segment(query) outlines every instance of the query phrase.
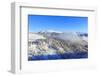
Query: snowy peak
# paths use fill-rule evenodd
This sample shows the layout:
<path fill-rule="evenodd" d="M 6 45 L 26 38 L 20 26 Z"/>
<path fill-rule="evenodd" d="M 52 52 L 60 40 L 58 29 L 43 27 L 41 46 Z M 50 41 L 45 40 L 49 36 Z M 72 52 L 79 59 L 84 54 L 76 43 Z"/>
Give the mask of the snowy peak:
<path fill-rule="evenodd" d="M 79 51 L 85 52 L 83 51 L 87 52 L 88 50 L 88 34 L 84 33 L 68 32 L 64 33 L 66 32 L 62 33 L 54 32 L 50 32 L 44 31 L 46 32 L 31 33 L 29 33 L 29 44 L 28 42 L 29 46 L 29 55 L 31 54 L 36 56 L 39 55 L 47 55 L 60 54 L 67 53 L 71 53 Z"/>
<path fill-rule="evenodd" d="M 63 32 L 52 30 L 47 30 L 38 32 L 39 33 L 63 33 Z"/>
<path fill-rule="evenodd" d="M 66 40 L 75 42 L 80 41 L 83 39 L 83 40 L 87 41 L 88 35 L 87 33 L 73 32 L 64 32 L 50 31 L 47 31 L 43 32 L 38 32 L 37 34 L 43 35 L 44 36 L 48 38 L 54 38 L 61 39 L 66 41 Z"/>

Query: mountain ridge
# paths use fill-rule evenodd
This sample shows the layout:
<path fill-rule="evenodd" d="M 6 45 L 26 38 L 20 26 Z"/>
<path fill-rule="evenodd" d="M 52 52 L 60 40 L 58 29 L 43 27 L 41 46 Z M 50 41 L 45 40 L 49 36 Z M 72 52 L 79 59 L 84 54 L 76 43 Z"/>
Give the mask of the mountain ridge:
<path fill-rule="evenodd" d="M 29 47 L 28 54 L 33 56 L 44 55 L 48 55 L 61 54 L 68 53 L 83 52 L 88 52 L 88 44 L 87 40 L 82 39 L 83 36 L 87 38 L 87 34 L 86 36 L 81 34 L 80 36 L 79 33 L 73 33 L 75 34 L 71 33 L 65 33 L 49 32 L 44 32 L 46 33 L 42 32 L 37 32 L 39 33 L 29 33 L 29 41 L 28 43 Z"/>

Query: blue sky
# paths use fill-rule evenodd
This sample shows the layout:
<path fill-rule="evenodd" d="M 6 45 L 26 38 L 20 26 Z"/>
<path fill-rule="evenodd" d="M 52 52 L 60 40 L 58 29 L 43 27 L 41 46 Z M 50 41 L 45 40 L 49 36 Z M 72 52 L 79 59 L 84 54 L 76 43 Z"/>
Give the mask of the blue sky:
<path fill-rule="evenodd" d="M 28 15 L 28 20 L 29 32 L 35 32 L 44 31 L 51 30 L 63 32 L 87 32 L 88 30 L 88 17 L 81 17 L 75 16 L 77 17 L 73 16 L 53 16 L 47 15 L 49 16 L 45 15 Z"/>

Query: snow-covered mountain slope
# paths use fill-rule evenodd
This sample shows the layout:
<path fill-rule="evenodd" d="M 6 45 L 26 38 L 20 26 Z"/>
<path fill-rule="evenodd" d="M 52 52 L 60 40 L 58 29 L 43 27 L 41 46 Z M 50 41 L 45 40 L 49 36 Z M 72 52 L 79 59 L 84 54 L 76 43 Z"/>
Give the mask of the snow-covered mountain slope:
<path fill-rule="evenodd" d="M 29 33 L 29 41 L 32 41 L 38 39 L 44 39 L 46 38 L 41 35 L 39 35 L 35 33 Z"/>
<path fill-rule="evenodd" d="M 88 36 L 86 35 L 83 34 L 85 33 L 74 33 L 70 32 L 66 33 L 50 32 L 39 32 L 37 33 L 29 33 L 29 52 L 28 52 L 29 54 L 37 56 L 38 55 L 50 55 L 57 54 L 70 53 L 82 51 L 85 52 L 83 51 L 87 52 L 88 50 L 88 44 L 87 40 Z"/>
<path fill-rule="evenodd" d="M 43 33 L 38 32 L 41 34 L 45 36 L 46 37 L 50 38 L 54 38 L 61 39 L 67 41 L 75 42 L 84 40 L 87 41 L 88 37 L 85 33 L 81 33 L 73 32 L 65 32 L 63 33 L 59 32 L 61 33 L 57 32 L 41 32 Z"/>

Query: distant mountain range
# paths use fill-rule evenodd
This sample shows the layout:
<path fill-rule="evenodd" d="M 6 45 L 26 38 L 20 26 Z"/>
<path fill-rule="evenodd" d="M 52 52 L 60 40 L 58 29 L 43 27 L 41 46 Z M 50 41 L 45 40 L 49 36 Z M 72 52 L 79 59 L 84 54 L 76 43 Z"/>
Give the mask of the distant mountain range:
<path fill-rule="evenodd" d="M 88 51 L 88 35 L 87 33 L 73 32 L 63 32 L 47 31 L 43 31 L 45 32 L 40 32 L 34 33 L 30 32 L 32 33 L 29 33 L 29 39 L 28 46 L 29 44 L 28 55 L 30 59 L 32 56 L 41 56 L 41 55 L 45 56 L 50 55 L 63 54 L 68 53 L 66 54 L 70 53 L 74 54 L 72 53 L 83 52 L 87 53 Z"/>
<path fill-rule="evenodd" d="M 66 41 L 67 40 L 71 41 L 75 41 L 75 43 L 78 39 L 78 41 L 82 40 L 89 41 L 87 40 L 88 38 L 88 34 L 87 33 L 73 32 L 53 32 L 49 31 L 51 32 L 45 31 L 47 32 L 40 32 L 36 33 L 44 36 L 47 38 L 48 37 L 49 38 L 53 38 L 62 39 Z"/>

